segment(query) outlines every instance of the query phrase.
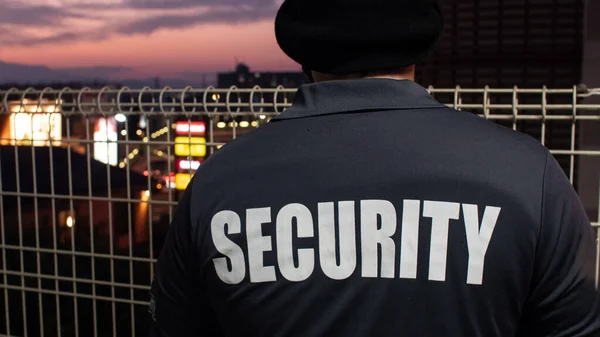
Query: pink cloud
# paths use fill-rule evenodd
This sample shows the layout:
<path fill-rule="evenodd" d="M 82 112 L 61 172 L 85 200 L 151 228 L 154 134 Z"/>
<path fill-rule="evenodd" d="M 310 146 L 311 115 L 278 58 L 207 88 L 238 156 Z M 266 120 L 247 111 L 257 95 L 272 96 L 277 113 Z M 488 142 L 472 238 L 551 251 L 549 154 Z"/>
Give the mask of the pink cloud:
<path fill-rule="evenodd" d="M 15 46 L 3 49 L 0 58 L 7 62 L 30 64 L 41 64 L 55 68 L 67 67 L 116 66 L 134 68 L 134 74 L 124 74 L 124 76 L 168 76 L 182 72 L 202 72 L 227 71 L 233 69 L 236 58 L 248 64 L 255 70 L 295 70 L 300 68 L 280 51 L 275 39 L 272 20 L 267 19 L 259 22 L 239 24 L 223 24 L 215 23 L 177 29 L 161 29 L 151 34 L 117 35 L 96 41 L 84 41 L 60 42 L 30 46 Z"/>

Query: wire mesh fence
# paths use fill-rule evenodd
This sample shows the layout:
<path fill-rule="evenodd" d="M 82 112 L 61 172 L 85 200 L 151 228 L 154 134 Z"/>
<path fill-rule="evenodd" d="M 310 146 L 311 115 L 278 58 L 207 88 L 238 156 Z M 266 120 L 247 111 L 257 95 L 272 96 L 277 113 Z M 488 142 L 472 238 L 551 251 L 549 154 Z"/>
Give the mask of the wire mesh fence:
<path fill-rule="evenodd" d="M 0 334 L 14 336 L 147 336 L 149 287 L 154 271 L 153 263 L 159 254 L 179 196 L 199 166 L 225 143 L 267 123 L 292 103 L 295 89 L 230 88 L 138 89 L 104 87 L 76 89 L 33 89 L 0 91 L 0 263 L 1 267 L 0 298 Z M 586 175 L 587 159 L 600 158 L 600 147 L 582 145 L 581 135 L 586 126 L 600 125 L 600 105 L 586 104 L 584 98 L 600 94 L 599 90 L 574 87 L 567 89 L 497 89 L 429 88 L 430 93 L 441 102 L 456 109 L 470 111 L 485 118 L 535 137 L 552 151 L 575 186 L 600 186 Z"/>

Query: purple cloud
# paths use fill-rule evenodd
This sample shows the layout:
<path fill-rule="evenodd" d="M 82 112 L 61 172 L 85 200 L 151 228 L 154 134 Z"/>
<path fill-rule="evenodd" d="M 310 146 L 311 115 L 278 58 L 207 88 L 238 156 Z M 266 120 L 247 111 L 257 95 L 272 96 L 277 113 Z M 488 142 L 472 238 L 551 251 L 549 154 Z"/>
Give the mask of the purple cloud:
<path fill-rule="evenodd" d="M 75 17 L 76 15 L 64 8 L 40 5 L 42 6 L 28 6 L 24 4 L 20 6 L 16 6 L 13 4 L 4 2 L 0 2 L 2 9 L 0 12 L 0 24 L 8 24 L 22 26 L 31 26 L 35 27 L 53 25 L 59 24 L 65 18 Z"/>
<path fill-rule="evenodd" d="M 161 29 L 181 29 L 200 24 L 215 23 L 225 23 L 236 24 L 253 22 L 274 17 L 280 1 L 274 0 L 115 0 L 111 2 L 104 0 L 72 1 L 66 0 L 62 6 L 39 5 L 39 0 L 34 4 L 12 0 L 0 0 L 0 45 L 34 45 L 84 40 L 101 40 L 115 34 L 127 35 L 142 34 L 149 34 Z M 67 20 L 92 18 L 103 27 L 92 30 L 67 26 Z M 37 28 L 58 28 L 52 36 L 32 36 L 23 29 L 28 27 Z M 115 18 L 102 12 L 102 9 L 110 11 L 118 10 L 138 12 L 144 15 L 133 15 L 121 17 L 115 23 Z M 15 35 L 15 26 L 20 27 Z M 187 9 L 183 13 L 180 9 Z"/>
<path fill-rule="evenodd" d="M 121 26 L 117 31 L 122 34 L 149 34 L 159 29 L 166 28 L 177 29 L 199 24 L 216 23 L 226 23 L 237 24 L 257 21 L 271 17 L 275 15 L 276 10 L 275 6 L 265 7 L 238 6 L 226 8 L 220 6 L 203 13 L 180 15 L 164 15 L 141 19 Z"/>

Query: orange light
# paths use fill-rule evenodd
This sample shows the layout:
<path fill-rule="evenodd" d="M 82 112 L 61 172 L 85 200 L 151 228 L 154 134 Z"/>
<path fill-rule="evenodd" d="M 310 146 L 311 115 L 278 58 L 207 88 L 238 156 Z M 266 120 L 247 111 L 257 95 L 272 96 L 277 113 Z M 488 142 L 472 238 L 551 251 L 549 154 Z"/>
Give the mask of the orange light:
<path fill-rule="evenodd" d="M 160 183 L 156 185 L 156 188 L 160 190 L 161 188 L 162 190 L 163 185 L 162 187 L 162 183 L 161 185 Z"/>
<path fill-rule="evenodd" d="M 175 175 L 175 181 L 176 189 L 179 190 L 184 190 L 186 189 L 188 184 L 190 183 L 192 176 L 191 174 L 179 173 Z"/>

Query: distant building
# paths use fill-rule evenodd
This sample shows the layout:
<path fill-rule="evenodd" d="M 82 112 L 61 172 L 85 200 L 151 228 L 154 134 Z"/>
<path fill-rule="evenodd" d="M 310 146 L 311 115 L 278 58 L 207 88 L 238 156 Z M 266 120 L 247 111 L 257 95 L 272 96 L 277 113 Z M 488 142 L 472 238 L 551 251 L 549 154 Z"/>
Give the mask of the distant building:
<path fill-rule="evenodd" d="M 584 49 L 584 62 L 582 74 L 582 82 L 586 84 L 589 88 L 600 88 L 600 1 L 594 0 L 588 0 L 586 9 L 587 17 L 586 33 Z M 600 222 L 600 210 L 598 209 L 600 204 L 599 194 L 600 188 L 600 178 L 598 174 L 600 171 L 600 156 L 581 156 L 578 163 L 580 168 L 580 183 L 578 187 L 578 191 L 591 220 Z M 578 131 L 578 136 L 581 150 L 600 150 L 600 121 L 586 121 Z M 585 100 L 584 104 L 596 104 L 600 105 L 600 96 L 595 96 Z"/>
<path fill-rule="evenodd" d="M 538 88 L 544 85 L 551 87 L 569 87 L 581 82 L 584 44 L 585 0 L 447 0 L 442 3 L 445 20 L 445 28 L 439 45 L 434 55 L 418 71 L 418 79 L 421 84 L 442 87 L 452 87 L 458 85 L 465 87 L 513 87 L 513 86 Z"/>
<path fill-rule="evenodd" d="M 222 73 L 218 73 L 218 88 L 226 88 L 234 86 L 241 88 L 251 88 L 255 86 L 259 86 L 263 88 L 275 88 L 281 85 L 287 88 L 294 88 L 308 83 L 308 80 L 302 72 L 252 72 L 248 66 L 242 63 L 239 63 L 234 72 Z"/>
<path fill-rule="evenodd" d="M 256 86 L 263 88 L 275 88 L 282 86 L 285 88 L 294 89 L 309 82 L 308 78 L 301 72 L 253 72 L 245 63 L 238 64 L 233 72 L 221 73 L 217 75 L 218 88 L 225 89 L 233 87 L 242 88 L 253 88 Z M 217 128 L 214 134 L 215 141 L 220 142 L 225 142 L 231 138 L 233 134 L 233 128 L 236 128 L 235 135 L 241 135 L 270 120 L 267 115 L 275 112 L 273 107 L 263 107 L 262 111 L 265 115 L 256 116 L 246 116 L 230 117 L 225 114 L 221 116 L 216 116 L 215 120 Z M 254 103 L 260 103 L 261 99 L 267 102 L 288 103 L 293 101 L 294 93 L 280 94 L 279 93 L 276 100 L 273 93 L 265 93 L 253 96 Z M 239 98 L 243 102 L 247 102 L 251 99 L 251 95 L 247 93 L 239 93 L 231 96 L 230 100 L 235 101 Z M 222 103 L 226 99 L 220 94 L 216 94 L 211 96 L 214 102 Z M 220 108 L 219 111 L 226 112 L 226 108 Z"/>

